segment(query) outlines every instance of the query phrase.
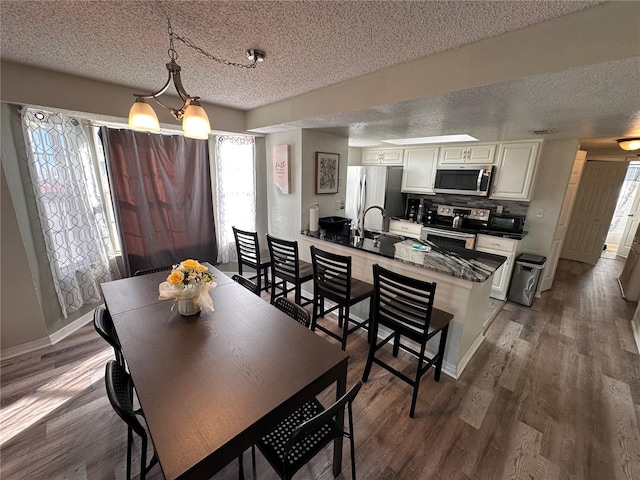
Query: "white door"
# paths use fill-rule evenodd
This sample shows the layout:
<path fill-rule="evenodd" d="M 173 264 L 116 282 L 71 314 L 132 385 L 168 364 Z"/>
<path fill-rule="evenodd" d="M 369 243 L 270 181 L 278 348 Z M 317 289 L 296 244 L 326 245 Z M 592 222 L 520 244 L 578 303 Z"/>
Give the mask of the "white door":
<path fill-rule="evenodd" d="M 630 249 L 633 242 L 635 233 L 637 230 L 640 223 L 640 195 L 639 193 L 640 189 L 637 184 L 632 203 L 625 225 L 617 252 L 617 255 L 626 258 L 629 254 Z"/>
<path fill-rule="evenodd" d="M 574 211 L 571 218 L 561 255 L 561 258 L 595 264 L 600 257 L 615 208 L 620 189 L 627 170 L 627 163 L 622 161 L 588 161 L 585 167 L 576 198 Z"/>
<path fill-rule="evenodd" d="M 545 291 L 551 289 L 561 250 L 565 240 L 571 215 L 575 202 L 577 192 L 586 159 L 587 151 L 578 150 L 576 154 L 569 181 L 562 205 L 558 221 L 552 242 L 552 246 L 551 251 L 547 260 L 547 265 L 544 270 L 540 286 L 540 291 Z"/>

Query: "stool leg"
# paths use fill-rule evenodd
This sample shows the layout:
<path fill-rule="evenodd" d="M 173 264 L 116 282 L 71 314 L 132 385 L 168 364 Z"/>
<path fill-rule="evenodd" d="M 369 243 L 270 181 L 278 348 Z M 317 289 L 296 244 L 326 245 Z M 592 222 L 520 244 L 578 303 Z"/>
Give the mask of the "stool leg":
<path fill-rule="evenodd" d="M 446 345 L 446 341 L 448 333 L 448 324 L 441 330 L 441 336 L 439 344 L 438 354 L 438 359 L 436 365 L 434 376 L 434 380 L 439 381 L 441 372 L 444 354 L 444 350 Z"/>
<path fill-rule="evenodd" d="M 340 306 L 339 309 L 339 320 L 340 318 L 343 325 L 343 329 L 342 342 L 341 347 L 343 351 L 346 350 L 349 322 L 348 323 L 349 308 Z"/>

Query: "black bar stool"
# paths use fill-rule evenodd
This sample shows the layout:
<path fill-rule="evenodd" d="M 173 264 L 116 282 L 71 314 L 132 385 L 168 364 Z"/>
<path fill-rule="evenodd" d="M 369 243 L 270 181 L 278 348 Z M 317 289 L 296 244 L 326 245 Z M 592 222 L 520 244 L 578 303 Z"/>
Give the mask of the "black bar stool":
<path fill-rule="evenodd" d="M 287 297 L 288 292 L 295 291 L 295 303 L 301 306 L 310 304 L 313 300 L 303 297 L 301 293 L 301 288 L 302 284 L 312 279 L 313 275 L 312 265 L 299 259 L 298 248 L 297 241 L 290 241 L 277 238 L 267 233 L 267 241 L 270 255 L 271 269 L 271 303 L 273 304 L 276 298 L 282 296 Z M 287 288 L 287 283 L 293 283 L 293 288 Z M 277 278 L 281 278 L 281 282 L 277 283 Z M 276 289 L 282 290 L 276 294 Z"/>
<path fill-rule="evenodd" d="M 267 272 L 270 266 L 268 251 L 260 249 L 257 232 L 244 231 L 232 226 L 236 245 L 238 261 L 238 274 L 243 277 L 243 265 L 253 268 L 256 272 L 256 276 L 248 279 L 255 280 L 258 288 L 258 296 L 262 290 L 268 291 L 269 285 Z M 264 276 L 264 287 L 262 284 L 262 276 Z"/>
<path fill-rule="evenodd" d="M 373 266 L 374 288 L 371 317 L 370 346 L 367 361 L 362 378 L 363 382 L 367 381 L 373 361 L 414 387 L 409 417 L 414 417 L 418 391 L 421 377 L 428 371 L 431 366 L 435 367 L 434 379 L 439 382 L 449 324 L 454 315 L 433 307 L 436 288 L 436 284 L 398 274 L 383 268 L 377 264 Z M 375 352 L 393 338 L 393 357 L 397 356 L 400 347 L 418 357 L 418 363 L 414 380 L 375 357 Z M 425 355 L 426 342 L 435 337 L 440 332 L 440 339 L 437 353 L 432 357 Z M 393 332 L 377 344 L 377 335 L 380 324 Z M 417 343 L 420 348 L 419 352 L 401 343 L 401 337 L 405 337 Z"/>
<path fill-rule="evenodd" d="M 373 286 L 368 283 L 352 278 L 351 273 L 351 257 L 330 253 L 311 246 L 311 253 L 314 277 L 314 303 L 311 330 L 319 329 L 334 338 L 340 341 L 342 350 L 346 349 L 347 335 L 366 325 L 370 319 L 358 322 L 350 317 L 350 307 L 371 297 L 373 293 Z M 342 335 L 338 335 L 327 328 L 317 323 L 317 319 L 338 308 L 338 326 L 343 328 Z M 324 302 L 325 298 L 337 304 L 328 310 L 325 310 Z M 349 322 L 354 323 L 353 327 L 349 328 Z"/>

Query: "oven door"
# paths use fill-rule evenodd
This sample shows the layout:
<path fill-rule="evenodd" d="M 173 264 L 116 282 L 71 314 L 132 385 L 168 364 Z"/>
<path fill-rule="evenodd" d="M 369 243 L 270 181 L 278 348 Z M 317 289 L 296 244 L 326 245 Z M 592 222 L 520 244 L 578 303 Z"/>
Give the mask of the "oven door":
<path fill-rule="evenodd" d="M 429 241 L 442 248 L 460 248 L 473 250 L 475 248 L 476 234 L 446 230 L 434 228 L 424 227 L 421 231 L 421 239 Z"/>

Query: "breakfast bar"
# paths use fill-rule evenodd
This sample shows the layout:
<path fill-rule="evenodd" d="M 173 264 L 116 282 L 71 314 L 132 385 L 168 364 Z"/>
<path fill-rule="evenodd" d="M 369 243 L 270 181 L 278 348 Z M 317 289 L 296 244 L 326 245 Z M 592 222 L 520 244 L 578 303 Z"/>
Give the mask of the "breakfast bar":
<path fill-rule="evenodd" d="M 484 327 L 489 318 L 489 299 L 493 274 L 506 261 L 504 257 L 471 250 L 458 250 L 441 248 L 431 242 L 408 239 L 394 235 L 382 234 L 360 240 L 347 236 L 327 236 L 321 239 L 318 234 L 306 232 L 299 235 L 300 253 L 302 260 L 310 261 L 310 245 L 331 252 L 352 257 L 352 275 L 360 280 L 372 282 L 372 265 L 377 264 L 405 275 L 437 283 L 435 306 L 454 315 L 450 325 L 442 372 L 454 378 L 458 378 L 483 340 Z"/>

